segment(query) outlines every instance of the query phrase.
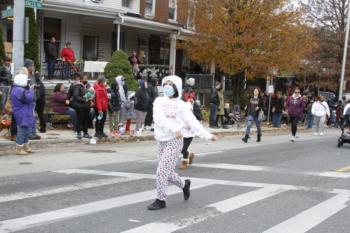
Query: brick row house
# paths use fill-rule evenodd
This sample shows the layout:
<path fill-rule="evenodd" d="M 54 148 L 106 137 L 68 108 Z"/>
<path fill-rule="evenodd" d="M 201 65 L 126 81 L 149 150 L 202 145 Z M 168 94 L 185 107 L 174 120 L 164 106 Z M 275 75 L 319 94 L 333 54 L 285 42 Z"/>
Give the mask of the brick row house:
<path fill-rule="evenodd" d="M 108 61 L 111 57 L 112 53 L 119 48 L 130 54 L 135 51 L 143 57 L 146 64 L 154 64 L 166 66 L 170 69 L 170 73 L 180 72 L 183 66 L 188 67 L 190 62 L 186 57 L 184 52 L 176 48 L 177 41 L 181 36 L 189 30 L 186 29 L 190 21 L 187 16 L 187 10 L 180 10 L 176 0 L 43 0 L 43 9 L 37 11 L 38 24 L 40 29 L 40 51 L 43 70 L 45 73 L 46 61 L 46 48 L 50 38 L 54 36 L 57 41 L 57 47 L 59 51 L 64 47 L 66 42 L 71 42 L 76 54 L 77 60 L 88 61 Z M 2 23 L 4 26 L 4 19 Z"/>

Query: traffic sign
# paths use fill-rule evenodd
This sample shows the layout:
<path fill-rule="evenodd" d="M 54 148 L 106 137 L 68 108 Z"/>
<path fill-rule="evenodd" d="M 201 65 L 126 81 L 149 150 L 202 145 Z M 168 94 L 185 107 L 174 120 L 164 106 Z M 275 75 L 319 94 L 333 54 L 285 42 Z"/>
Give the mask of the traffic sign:
<path fill-rule="evenodd" d="M 13 8 L 10 7 L 12 6 L 8 6 L 6 9 L 1 12 L 1 18 L 3 19 L 8 17 L 12 17 L 13 15 Z"/>
<path fill-rule="evenodd" d="M 42 2 L 35 0 L 26 0 L 25 2 L 25 6 L 30 8 L 41 9 L 43 8 Z"/>

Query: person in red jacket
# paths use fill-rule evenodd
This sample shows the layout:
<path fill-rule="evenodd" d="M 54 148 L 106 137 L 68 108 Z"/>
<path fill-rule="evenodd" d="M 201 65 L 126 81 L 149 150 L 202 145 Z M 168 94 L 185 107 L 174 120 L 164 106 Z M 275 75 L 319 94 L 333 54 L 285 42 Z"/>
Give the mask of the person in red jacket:
<path fill-rule="evenodd" d="M 71 42 L 67 42 L 66 45 L 66 47 L 62 49 L 61 53 L 61 57 L 64 63 L 64 77 L 71 79 L 72 77 L 74 65 L 73 63 L 75 62 L 75 53 L 73 49 L 72 48 L 72 44 Z"/>
<path fill-rule="evenodd" d="M 97 83 L 94 84 L 95 96 L 95 109 L 97 114 L 96 115 L 95 130 L 96 132 L 95 137 L 101 139 L 104 137 L 108 137 L 104 132 L 104 126 L 106 119 L 106 115 L 108 108 L 109 94 L 108 96 L 106 85 L 107 85 L 106 78 L 102 76 L 98 78 Z"/>

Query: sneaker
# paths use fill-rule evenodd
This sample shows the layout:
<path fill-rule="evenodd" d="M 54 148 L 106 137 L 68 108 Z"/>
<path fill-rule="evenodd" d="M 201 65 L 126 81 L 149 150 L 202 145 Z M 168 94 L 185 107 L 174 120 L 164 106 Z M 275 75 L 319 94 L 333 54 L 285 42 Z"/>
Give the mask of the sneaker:
<path fill-rule="evenodd" d="M 104 133 L 101 134 L 103 138 L 108 138 L 108 135 Z"/>
<path fill-rule="evenodd" d="M 189 164 L 188 160 L 182 160 L 182 161 L 179 167 L 180 170 L 186 170 L 188 168 L 188 164 Z"/>
<path fill-rule="evenodd" d="M 166 208 L 166 202 L 164 201 L 158 200 L 160 199 L 156 199 L 154 202 L 147 207 L 149 211 L 150 209 L 151 211 L 158 210 L 165 208 Z"/>
<path fill-rule="evenodd" d="M 290 140 L 291 142 L 295 142 L 295 137 L 293 135 Z"/>
<path fill-rule="evenodd" d="M 93 138 L 87 133 L 84 133 L 83 137 L 89 139 Z"/>
<path fill-rule="evenodd" d="M 184 196 L 184 200 L 185 200 L 187 201 L 190 197 L 190 189 L 191 181 L 189 180 L 185 180 L 185 185 L 183 189 Z"/>
<path fill-rule="evenodd" d="M 324 136 L 324 135 L 323 131 L 321 134 L 320 132 L 320 136 Z"/>

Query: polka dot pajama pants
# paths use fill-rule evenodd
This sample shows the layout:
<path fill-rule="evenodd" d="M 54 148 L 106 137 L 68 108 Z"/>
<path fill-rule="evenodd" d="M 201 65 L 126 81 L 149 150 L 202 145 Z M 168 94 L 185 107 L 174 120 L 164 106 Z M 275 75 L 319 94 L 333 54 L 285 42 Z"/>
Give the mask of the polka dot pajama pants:
<path fill-rule="evenodd" d="M 184 187 L 184 183 L 180 177 L 175 171 L 176 165 L 183 146 L 183 140 L 174 139 L 174 140 L 163 142 L 158 142 L 158 160 L 159 160 L 158 164 L 157 173 L 156 175 L 157 179 L 156 183 L 157 185 L 157 199 L 164 200 L 168 197 L 166 193 L 169 182 L 177 186 L 182 189 Z"/>

